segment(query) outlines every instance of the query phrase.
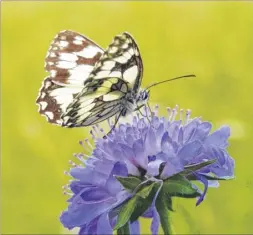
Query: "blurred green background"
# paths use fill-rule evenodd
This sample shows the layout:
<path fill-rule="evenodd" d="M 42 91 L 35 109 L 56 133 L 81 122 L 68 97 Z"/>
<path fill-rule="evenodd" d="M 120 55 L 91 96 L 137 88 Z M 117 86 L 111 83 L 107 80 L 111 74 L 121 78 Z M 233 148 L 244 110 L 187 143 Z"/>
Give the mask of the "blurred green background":
<path fill-rule="evenodd" d="M 229 124 L 232 129 L 229 151 L 236 161 L 236 179 L 232 181 L 222 182 L 219 189 L 210 189 L 205 201 L 199 207 L 195 207 L 195 199 L 175 200 L 176 212 L 172 215 L 176 233 L 190 233 L 213 234 L 230 233 L 239 234 L 253 233 L 253 161 L 252 150 L 253 128 L 253 101 L 252 97 L 253 79 L 253 6 L 252 2 L 114 2 L 88 2 L 1 2 L 2 40 L 2 72 L 2 162 L 1 233 L 24 234 L 34 233 L 41 234 L 49 233 L 54 234 L 66 233 L 58 219 L 60 212 L 66 208 L 66 196 L 62 195 L 62 185 L 66 184 L 69 178 L 63 174 L 63 170 L 69 168 L 68 160 L 73 159 L 72 153 L 81 152 L 82 148 L 78 144 L 79 140 L 88 137 L 88 128 L 66 129 L 48 124 L 45 119 L 38 114 L 35 102 L 42 81 L 46 74 L 43 68 L 45 55 L 52 39 L 61 30 L 70 29 L 86 35 L 105 48 L 116 34 L 126 31 L 130 32 L 138 43 L 142 55 L 144 66 L 143 87 L 153 82 L 181 75 L 192 73 L 197 75 L 197 79 L 186 79 L 164 85 L 153 89 L 151 93 L 151 102 L 159 104 L 164 110 L 159 112 L 165 114 L 165 106 L 173 106 L 177 103 L 182 108 L 191 108 L 194 116 L 200 116 L 212 122 L 215 128 L 223 124 Z M 142 220 L 142 231 L 147 233 L 149 229 L 149 221 Z"/>

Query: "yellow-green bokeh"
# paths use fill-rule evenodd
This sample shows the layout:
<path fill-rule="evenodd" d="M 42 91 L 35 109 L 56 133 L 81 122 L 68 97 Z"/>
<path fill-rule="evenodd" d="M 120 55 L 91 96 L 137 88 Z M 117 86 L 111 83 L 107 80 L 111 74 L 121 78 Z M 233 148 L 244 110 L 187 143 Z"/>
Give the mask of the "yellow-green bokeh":
<path fill-rule="evenodd" d="M 157 103 L 163 108 L 177 104 L 182 108 L 191 108 L 194 116 L 200 116 L 212 122 L 215 128 L 223 124 L 230 124 L 232 129 L 229 151 L 236 161 L 236 179 L 232 181 L 222 182 L 219 189 L 210 189 L 205 201 L 199 207 L 195 207 L 195 200 L 189 199 L 175 200 L 176 212 L 172 214 L 174 226 L 177 233 L 207 233 L 211 234 L 232 233 L 252 233 L 253 209 L 252 195 L 253 191 L 252 121 L 253 113 L 253 101 L 252 96 L 253 82 L 253 2 L 199 2 L 126 2 L 122 1 L 100 2 L 47 2 L 2 2 L 1 6 L 2 34 L 1 63 L 2 93 L 2 161 L 1 233 L 40 233 L 65 233 L 58 219 L 60 212 L 66 208 L 66 196 L 63 196 L 61 186 L 67 183 L 68 177 L 63 175 L 63 170 L 68 168 L 68 160 L 72 158 L 72 153 L 83 151 L 77 141 L 88 136 L 88 128 L 72 129 L 61 128 L 48 124 L 45 119 L 38 114 L 35 100 L 42 81 L 46 74 L 43 68 L 45 56 L 50 43 L 57 32 L 66 29 L 71 29 L 86 35 L 103 47 L 107 47 L 115 35 L 125 31 L 130 32 L 137 41 L 142 55 L 144 66 L 143 86 L 160 80 L 191 73 L 197 74 L 197 78 L 173 82 L 153 89 L 151 93 L 151 103 Z M 149 222 L 143 221 L 142 225 L 144 233 L 148 231 Z"/>

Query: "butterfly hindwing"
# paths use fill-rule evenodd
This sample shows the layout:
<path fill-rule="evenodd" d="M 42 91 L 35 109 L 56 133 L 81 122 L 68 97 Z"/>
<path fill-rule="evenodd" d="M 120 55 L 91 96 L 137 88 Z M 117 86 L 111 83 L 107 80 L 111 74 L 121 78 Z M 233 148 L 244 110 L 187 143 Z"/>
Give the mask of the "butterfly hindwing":
<path fill-rule="evenodd" d="M 82 92 L 79 93 L 73 103 L 67 108 L 66 113 L 62 115 L 62 119 L 64 120 L 63 125 L 74 127 L 75 126 L 87 126 L 91 124 L 96 124 L 91 121 L 97 122 L 96 123 L 104 120 L 114 115 L 122 109 L 122 104 L 121 102 L 127 92 L 127 84 L 122 80 L 118 78 L 109 78 L 105 79 L 95 80 L 94 81 L 86 85 Z"/>
<path fill-rule="evenodd" d="M 55 37 L 50 47 L 47 55 L 45 68 L 51 74 L 43 82 L 36 102 L 39 106 L 39 112 L 46 117 L 49 122 L 55 124 L 62 125 L 61 115 L 65 112 L 69 104 L 73 102 L 74 97 L 81 92 L 84 87 L 84 83 L 89 76 L 95 64 L 99 59 L 104 50 L 102 49 L 89 39 L 75 32 L 69 31 L 62 31 Z"/>
<path fill-rule="evenodd" d="M 83 85 L 83 83 L 89 76 L 94 67 L 95 64 L 100 58 L 103 53 L 103 49 L 102 49 L 97 45 L 89 39 L 77 33 L 72 31 L 67 30 L 58 33 L 52 42 L 45 60 L 46 62 L 45 68 L 50 74 L 50 76 L 54 81 L 62 83 L 67 84 Z"/>

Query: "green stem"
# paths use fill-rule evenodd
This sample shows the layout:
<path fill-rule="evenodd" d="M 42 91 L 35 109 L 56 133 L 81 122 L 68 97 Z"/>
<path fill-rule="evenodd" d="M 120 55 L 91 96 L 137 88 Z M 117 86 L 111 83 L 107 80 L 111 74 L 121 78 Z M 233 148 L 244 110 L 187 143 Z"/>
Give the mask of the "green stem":
<path fill-rule="evenodd" d="M 175 231 L 172 224 L 170 212 L 168 208 L 172 208 L 172 204 L 171 206 L 172 201 L 170 200 L 168 200 L 168 196 L 165 194 L 163 189 L 162 189 L 157 198 L 156 203 L 156 208 L 160 218 L 160 222 L 164 233 L 164 235 L 171 235 L 175 234 Z"/>
<path fill-rule="evenodd" d="M 117 235 L 129 235 L 130 233 L 129 227 L 129 223 L 126 223 L 126 224 L 118 229 L 117 230 Z"/>

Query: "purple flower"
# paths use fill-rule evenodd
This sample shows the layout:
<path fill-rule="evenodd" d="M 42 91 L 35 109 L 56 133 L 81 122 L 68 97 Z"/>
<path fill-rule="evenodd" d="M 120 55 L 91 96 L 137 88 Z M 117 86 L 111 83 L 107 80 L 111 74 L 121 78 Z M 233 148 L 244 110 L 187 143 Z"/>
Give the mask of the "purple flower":
<path fill-rule="evenodd" d="M 91 148 L 92 152 L 90 155 L 78 154 L 76 156 L 82 163 L 81 167 L 73 163 L 73 167 L 69 173 L 74 179 L 70 184 L 68 188 L 72 191 L 72 197 L 68 200 L 69 206 L 67 210 L 63 212 L 60 218 L 64 226 L 70 229 L 76 227 L 80 227 L 80 234 L 112 234 L 118 214 L 116 209 L 134 195 L 124 188 L 116 177 L 120 176 L 123 177 L 134 176 L 144 179 L 143 182 L 150 180 L 162 182 L 188 169 L 197 164 L 214 160 L 214 163 L 198 169 L 195 171 L 190 171 L 185 177 L 192 182 L 195 180 L 202 182 L 205 186 L 204 192 L 198 198 L 197 205 L 203 200 L 208 187 L 217 187 L 218 183 L 217 179 L 225 179 L 232 178 L 234 174 L 234 161 L 229 155 L 226 150 L 228 144 L 227 140 L 230 134 L 230 130 L 228 126 L 223 126 L 214 132 L 210 133 L 212 126 L 210 122 L 203 121 L 199 118 L 190 119 L 190 111 L 186 111 L 185 115 L 182 109 L 179 113 L 179 120 L 176 120 L 178 108 L 168 109 L 168 118 L 158 117 L 158 108 L 156 107 L 152 117 L 146 109 L 145 117 L 134 116 L 131 123 L 121 124 L 108 135 L 107 138 L 103 138 L 104 132 L 98 125 L 94 126 L 91 132 L 95 145 L 93 147 L 88 140 L 81 142 L 85 149 Z M 155 196 L 152 203 L 142 216 L 153 219 L 151 230 L 153 234 L 157 233 L 160 222 L 159 214 L 155 206 L 155 201 L 159 193 L 160 187 Z M 135 234 L 140 234 L 138 220 L 129 223 L 130 233 Z M 84 157 L 88 157 L 85 161 Z"/>

